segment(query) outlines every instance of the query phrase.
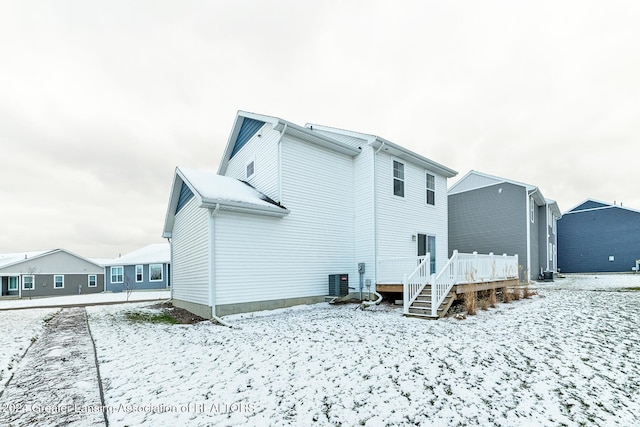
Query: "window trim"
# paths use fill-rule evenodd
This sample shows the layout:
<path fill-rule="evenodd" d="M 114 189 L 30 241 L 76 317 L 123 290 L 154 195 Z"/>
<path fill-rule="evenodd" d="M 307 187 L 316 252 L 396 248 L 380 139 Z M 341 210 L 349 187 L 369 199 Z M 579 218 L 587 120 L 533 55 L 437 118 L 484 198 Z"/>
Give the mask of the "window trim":
<path fill-rule="evenodd" d="M 97 287 L 97 274 L 90 274 L 89 273 L 88 278 L 87 286 L 91 288 Z M 94 279 L 94 285 L 91 285 L 91 280 L 92 276 Z"/>
<path fill-rule="evenodd" d="M 19 276 L 9 276 L 7 286 L 8 284 L 7 291 L 11 292 L 18 291 L 19 289 Z M 11 285 L 11 280 L 12 278 L 16 279 L 15 283 L 15 288 L 12 288 Z"/>
<path fill-rule="evenodd" d="M 164 265 L 161 263 L 156 263 L 154 264 L 149 264 L 148 267 L 149 278 L 149 282 L 162 282 L 164 279 Z M 152 266 L 160 266 L 160 279 L 152 279 L 152 277 L 151 270 Z"/>
<path fill-rule="evenodd" d="M 53 278 L 53 289 L 64 289 L 64 275 L 54 275 Z M 57 286 L 57 278 L 61 278 L 61 286 Z"/>
<path fill-rule="evenodd" d="M 406 190 L 406 182 L 405 163 L 395 159 L 392 159 L 392 193 L 394 197 L 405 198 Z M 402 183 L 402 195 L 396 194 L 396 181 Z M 402 173 L 402 177 L 396 176 L 396 170 L 401 171 Z M 396 164 L 402 165 L 402 169 L 396 169 Z"/>
<path fill-rule="evenodd" d="M 116 284 L 124 283 L 124 266 L 111 266 L 110 269 L 110 282 L 113 283 L 118 283 Z M 117 276 L 121 276 L 121 278 L 119 281 L 117 280 L 114 281 L 114 269 L 121 269 L 121 273 Z"/>
<path fill-rule="evenodd" d="M 138 283 L 144 282 L 144 269 L 142 264 L 137 264 L 139 265 L 135 265 L 134 269 L 135 277 L 135 282 Z M 140 280 L 138 280 L 138 268 L 140 268 Z"/>
<path fill-rule="evenodd" d="M 22 278 L 22 290 L 35 290 L 35 275 L 23 275 Z M 27 278 L 30 278 L 31 280 L 31 287 L 27 288 L 28 287 L 25 287 Z"/>
<path fill-rule="evenodd" d="M 245 175 L 247 181 L 255 176 L 255 159 L 252 159 L 245 163 Z M 252 172 L 253 173 L 249 174 L 249 166 L 251 166 L 252 164 Z"/>
<path fill-rule="evenodd" d="M 435 175 L 428 172 L 426 172 L 425 181 L 426 190 L 425 194 L 426 200 L 425 198 L 426 205 L 431 206 L 435 206 L 436 204 L 436 184 Z M 431 191 L 433 195 L 433 203 L 429 203 L 429 192 Z M 433 188 L 429 188 L 429 177 L 432 177 L 432 184 Z"/>

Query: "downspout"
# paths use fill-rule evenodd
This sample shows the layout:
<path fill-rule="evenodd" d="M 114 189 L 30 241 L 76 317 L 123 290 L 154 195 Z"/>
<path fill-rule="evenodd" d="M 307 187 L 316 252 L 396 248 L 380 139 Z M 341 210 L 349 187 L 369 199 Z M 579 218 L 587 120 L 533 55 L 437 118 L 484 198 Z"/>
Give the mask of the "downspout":
<path fill-rule="evenodd" d="M 377 168 L 376 157 L 378 153 L 382 150 L 385 145 L 385 141 L 382 141 L 382 143 L 378 149 L 374 151 L 373 158 L 373 189 L 374 193 L 373 202 L 374 206 L 373 207 L 373 217 L 374 225 L 373 223 L 374 246 L 374 265 L 375 271 L 374 280 L 374 284 L 377 284 L 378 266 L 378 239 L 377 228 L 378 220 L 377 197 Z"/>
<path fill-rule="evenodd" d="M 525 191 L 526 199 L 526 213 L 525 217 L 526 223 L 526 249 L 527 253 L 526 266 L 526 275 L 527 273 L 526 282 L 528 283 L 530 279 L 531 275 L 530 266 L 531 268 L 531 211 L 530 207 L 531 197 L 528 191 Z"/>
<path fill-rule="evenodd" d="M 224 326 L 231 327 L 231 325 L 220 318 L 216 316 L 215 307 L 215 267 L 215 246 L 214 242 L 215 234 L 215 223 L 214 219 L 220 208 L 220 204 L 216 203 L 214 210 L 210 214 L 209 240 L 210 254 L 209 258 L 210 270 L 209 276 L 210 278 L 210 306 L 212 310 L 211 319 Z"/>
<path fill-rule="evenodd" d="M 167 284 L 170 290 L 170 298 L 172 301 L 173 297 L 173 286 L 170 285 L 173 283 L 173 269 L 169 267 L 174 264 L 173 263 L 173 248 L 171 242 L 171 238 L 167 238 L 168 244 L 169 242 L 170 252 L 170 257 L 169 264 L 166 266 L 167 270 L 167 274 L 166 276 L 168 281 Z"/>

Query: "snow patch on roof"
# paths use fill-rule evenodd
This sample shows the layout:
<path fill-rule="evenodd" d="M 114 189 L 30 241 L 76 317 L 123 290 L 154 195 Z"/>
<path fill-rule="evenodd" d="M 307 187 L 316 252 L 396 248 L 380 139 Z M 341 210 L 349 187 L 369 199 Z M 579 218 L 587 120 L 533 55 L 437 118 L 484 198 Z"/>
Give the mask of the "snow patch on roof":
<path fill-rule="evenodd" d="M 41 251 L 30 251 L 24 252 L 10 253 L 0 254 L 0 267 L 4 267 L 13 264 L 18 263 L 27 259 L 30 259 L 34 257 L 39 256 L 48 252 L 51 252 L 51 250 L 45 250 Z"/>
<path fill-rule="evenodd" d="M 203 201 L 217 203 L 231 202 L 272 207 L 277 206 L 268 197 L 245 182 L 229 177 L 220 175 L 210 172 L 181 168 L 178 168 L 185 179 L 196 191 L 201 197 Z"/>
<path fill-rule="evenodd" d="M 142 248 L 111 260 L 107 260 L 101 265 L 129 265 L 140 264 L 163 263 L 170 263 L 170 245 L 167 243 L 157 243 L 155 244 L 151 244 Z"/>

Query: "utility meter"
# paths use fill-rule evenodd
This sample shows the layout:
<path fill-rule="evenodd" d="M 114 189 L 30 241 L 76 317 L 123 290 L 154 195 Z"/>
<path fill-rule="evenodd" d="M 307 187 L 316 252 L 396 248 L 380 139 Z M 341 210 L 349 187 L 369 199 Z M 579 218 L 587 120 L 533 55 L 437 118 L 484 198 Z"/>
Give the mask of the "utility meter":
<path fill-rule="evenodd" d="M 365 263 L 358 263 L 358 273 L 362 274 L 365 273 Z"/>

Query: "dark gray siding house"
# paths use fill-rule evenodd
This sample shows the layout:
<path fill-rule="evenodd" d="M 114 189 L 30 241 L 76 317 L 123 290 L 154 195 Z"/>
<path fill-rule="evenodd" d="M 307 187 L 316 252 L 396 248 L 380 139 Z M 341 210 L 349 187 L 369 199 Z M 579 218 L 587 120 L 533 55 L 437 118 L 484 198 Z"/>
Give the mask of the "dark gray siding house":
<path fill-rule="evenodd" d="M 525 280 L 525 271 L 528 278 L 536 280 L 543 271 L 556 271 L 556 221 L 561 216 L 556 202 L 545 198 L 537 187 L 530 185 L 485 174 L 475 171 L 471 171 L 450 188 L 448 192 L 448 207 L 449 227 L 448 234 L 450 255 L 454 250 L 465 253 L 486 253 L 518 255 L 522 279 Z"/>
<path fill-rule="evenodd" d="M 587 200 L 565 213 L 558 223 L 558 266 L 561 272 L 572 273 L 603 272 L 629 272 L 636 267 L 636 260 L 640 259 L 640 211 L 624 207 L 591 200 Z"/>
<path fill-rule="evenodd" d="M 0 283 L 2 296 L 33 297 L 72 295 L 103 292 L 104 288 L 104 271 L 102 267 L 93 261 L 81 257 L 63 249 L 54 249 L 56 250 L 0 254 Z"/>

